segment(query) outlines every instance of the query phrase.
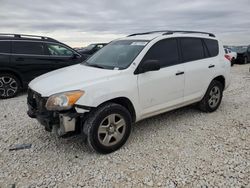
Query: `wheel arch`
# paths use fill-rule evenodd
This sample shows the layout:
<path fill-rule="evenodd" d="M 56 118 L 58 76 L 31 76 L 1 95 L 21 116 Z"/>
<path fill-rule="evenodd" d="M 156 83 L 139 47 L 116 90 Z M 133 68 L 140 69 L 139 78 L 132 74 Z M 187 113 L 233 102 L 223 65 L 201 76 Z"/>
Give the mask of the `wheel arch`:
<path fill-rule="evenodd" d="M 223 91 L 225 88 L 225 77 L 222 75 L 220 75 L 216 77 L 211 81 L 215 80 L 220 82 L 223 86 Z"/>
<path fill-rule="evenodd" d="M 134 123 L 136 120 L 136 112 L 133 104 L 130 99 L 129 99 L 126 97 L 116 97 L 118 98 L 114 98 L 106 101 L 102 103 L 97 106 L 98 107 L 106 103 L 110 102 L 114 103 L 119 104 L 127 109 L 130 114 L 131 114 L 132 120 Z"/>

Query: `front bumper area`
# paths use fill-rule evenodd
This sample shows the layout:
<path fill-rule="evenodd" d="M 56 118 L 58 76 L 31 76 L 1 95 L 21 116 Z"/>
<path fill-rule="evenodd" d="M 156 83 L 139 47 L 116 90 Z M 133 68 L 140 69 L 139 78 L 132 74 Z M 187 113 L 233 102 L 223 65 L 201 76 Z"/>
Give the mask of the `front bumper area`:
<path fill-rule="evenodd" d="M 49 112 L 43 113 L 39 113 L 39 111 L 31 106 L 32 105 L 28 104 L 28 109 L 27 113 L 29 117 L 37 119 L 39 123 L 43 125 L 47 131 L 51 132 L 53 128 L 53 125 L 59 125 L 59 118 L 55 117 L 57 116 L 54 117 L 53 113 Z"/>
<path fill-rule="evenodd" d="M 35 92 L 30 89 L 28 89 L 28 95 L 27 99 L 28 109 L 27 113 L 29 117 L 37 119 L 39 123 L 43 125 L 47 131 L 52 132 L 52 130 L 56 130 L 55 131 L 58 136 L 64 136 L 68 134 L 69 133 L 79 133 L 80 131 L 81 118 L 80 117 L 81 115 L 77 113 L 74 109 L 61 112 L 49 111 L 47 110 L 45 106 L 48 98 L 41 97 L 41 95 Z"/>

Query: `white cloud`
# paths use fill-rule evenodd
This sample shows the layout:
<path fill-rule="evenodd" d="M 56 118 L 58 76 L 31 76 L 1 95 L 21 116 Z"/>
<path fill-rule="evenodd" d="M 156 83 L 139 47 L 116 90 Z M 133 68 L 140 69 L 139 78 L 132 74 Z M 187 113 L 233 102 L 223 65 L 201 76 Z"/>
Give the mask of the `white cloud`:
<path fill-rule="evenodd" d="M 152 0 L 128 0 L 124 1 L 108 0 L 83 1 L 79 0 L 70 1 L 66 0 L 45 0 L 41 1 L 35 0 L 1 0 L 0 13 L 0 32 L 4 32 L 34 34 L 39 34 L 49 36 L 73 46 L 79 46 L 86 45 L 92 42 L 107 42 L 118 37 L 124 36 L 127 34 L 142 31 L 146 31 L 162 29 L 172 29 L 197 30 L 213 32 L 219 36 L 225 44 L 250 44 L 250 4 L 248 0 L 229 0 L 225 1 L 211 0 L 195 0 L 191 1 L 181 0 L 174 1 L 160 0 L 156 1 Z"/>

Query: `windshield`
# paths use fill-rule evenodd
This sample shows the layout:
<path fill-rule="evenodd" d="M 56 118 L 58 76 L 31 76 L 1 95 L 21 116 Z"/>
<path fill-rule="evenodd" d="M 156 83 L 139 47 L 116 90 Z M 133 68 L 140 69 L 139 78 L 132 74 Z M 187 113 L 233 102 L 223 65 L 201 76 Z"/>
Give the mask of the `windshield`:
<path fill-rule="evenodd" d="M 113 69 L 115 68 L 120 69 L 124 69 L 128 67 L 141 51 L 146 45 L 149 41 L 141 40 L 119 40 L 121 41 L 116 41 L 112 42 L 106 46 L 104 47 L 91 57 L 87 60 L 86 64 L 90 66 L 93 66 L 101 68 L 109 69 Z"/>

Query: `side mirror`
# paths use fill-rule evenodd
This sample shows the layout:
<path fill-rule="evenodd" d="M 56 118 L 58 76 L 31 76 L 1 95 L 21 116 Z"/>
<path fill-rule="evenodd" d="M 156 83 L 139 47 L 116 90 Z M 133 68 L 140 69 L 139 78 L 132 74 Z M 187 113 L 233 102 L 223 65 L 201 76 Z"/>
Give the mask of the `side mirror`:
<path fill-rule="evenodd" d="M 147 60 L 143 62 L 142 63 L 139 68 L 137 72 L 138 73 L 136 74 L 143 73 L 151 71 L 156 71 L 160 70 L 160 62 L 157 60 Z"/>
<path fill-rule="evenodd" d="M 78 59 L 82 56 L 80 55 L 75 53 L 72 55 L 72 59 Z"/>

